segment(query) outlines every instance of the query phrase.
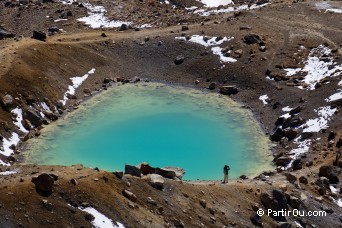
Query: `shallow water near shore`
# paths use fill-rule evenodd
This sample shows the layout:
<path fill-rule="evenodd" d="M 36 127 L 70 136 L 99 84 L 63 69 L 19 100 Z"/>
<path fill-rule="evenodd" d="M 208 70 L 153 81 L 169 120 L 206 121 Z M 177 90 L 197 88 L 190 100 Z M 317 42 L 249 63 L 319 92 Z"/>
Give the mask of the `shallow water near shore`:
<path fill-rule="evenodd" d="M 97 167 L 110 171 L 123 170 L 125 164 L 137 165 L 142 162 L 146 162 L 155 167 L 175 166 L 184 168 L 187 172 L 183 179 L 192 180 L 221 180 L 223 175 L 223 167 L 226 163 L 231 167 L 230 177 L 235 178 L 242 174 L 251 175 L 272 168 L 271 162 L 272 158 L 268 140 L 253 117 L 252 113 L 223 95 L 205 92 L 189 88 L 168 86 L 157 83 L 138 83 L 115 86 L 85 102 L 76 110 L 44 128 L 41 137 L 29 140 L 25 154 L 25 162 L 37 164 L 62 165 L 83 164 L 89 167 Z"/>

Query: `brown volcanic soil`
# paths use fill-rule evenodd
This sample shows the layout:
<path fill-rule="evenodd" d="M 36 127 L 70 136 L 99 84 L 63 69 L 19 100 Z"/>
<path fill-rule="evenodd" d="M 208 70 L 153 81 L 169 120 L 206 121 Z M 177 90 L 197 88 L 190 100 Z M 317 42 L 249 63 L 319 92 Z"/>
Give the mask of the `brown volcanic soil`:
<path fill-rule="evenodd" d="M 57 20 L 59 13 L 54 13 L 59 9 L 72 9 L 73 15 L 67 22 L 57 22 L 67 33 L 52 36 L 45 42 L 24 38 L 0 40 L 0 95 L 9 94 L 17 98 L 14 103 L 23 108 L 28 106 L 28 100 L 43 101 L 46 97 L 51 105 L 57 105 L 70 83 L 70 77 L 81 76 L 94 67 L 96 71 L 77 91 L 77 100 L 69 100 L 69 109 L 84 97 L 83 89 L 89 88 L 93 91 L 102 90 L 102 80 L 107 77 L 139 78 L 191 86 L 202 89 L 215 82 L 219 85 L 236 85 L 241 91 L 232 98 L 251 108 L 268 133 L 275 127 L 274 123 L 282 113 L 281 108 L 287 106 L 294 107 L 302 105 L 300 116 L 305 119 L 317 117 L 313 110 L 328 105 L 324 100 L 336 91 L 340 77 L 332 78 L 330 82 L 313 91 L 301 90 L 281 82 L 266 80 L 265 73 L 267 69 L 277 73 L 284 73 L 279 66 L 296 67 L 299 61 L 294 55 L 301 45 L 310 48 L 325 43 L 332 49 L 339 49 L 334 55 L 337 62 L 341 64 L 342 15 L 319 12 L 313 8 L 313 2 L 294 3 L 288 2 L 274 2 L 268 7 L 236 15 L 232 13 L 207 17 L 209 20 L 188 14 L 182 9 L 173 10 L 170 6 L 158 4 L 154 1 L 120 1 L 110 8 L 109 16 L 115 13 L 116 19 L 134 21 L 140 24 L 155 22 L 155 28 L 138 31 L 130 30 L 119 32 L 112 29 L 91 30 L 74 20 L 86 14 L 85 9 L 72 5 L 63 5 L 58 3 L 38 4 L 29 3 L 23 6 L 4 7 L 4 0 L 0 4 L 2 13 L 0 17 L 6 28 L 20 36 L 30 36 L 33 29 L 44 30 L 55 24 L 45 16 L 50 15 Z M 155 227 L 176 225 L 175 219 L 183 222 L 188 227 L 206 226 L 211 227 L 233 226 L 248 227 L 252 226 L 249 216 L 253 213 L 251 206 L 255 201 L 260 204 L 260 192 L 278 189 L 286 180 L 282 173 L 272 176 L 269 182 L 249 180 L 242 183 L 235 181 L 227 185 L 202 183 L 186 183 L 168 180 L 164 192 L 153 189 L 146 180 L 125 176 L 124 180 L 117 179 L 111 173 L 94 171 L 83 168 L 77 171 L 72 167 L 25 166 L 16 163 L 19 173 L 11 176 L 0 177 L 1 184 L 0 205 L 0 227 L 15 227 L 21 224 L 27 227 L 58 227 L 91 226 L 78 209 L 73 210 L 66 204 L 87 202 L 112 219 L 123 223 L 128 227 Z M 287 184 L 287 193 L 300 196 L 300 192 L 312 197 L 302 201 L 308 209 L 332 208 L 334 212 L 326 217 L 289 218 L 322 227 L 342 226 L 339 216 L 342 210 L 327 197 L 321 203 L 313 198 L 318 196 L 317 187 L 314 183 L 317 179 L 319 166 L 332 163 L 336 147 L 328 148 L 327 135 L 330 130 L 336 131 L 341 138 L 341 112 L 338 111 L 331 119 L 328 131 L 315 134 L 312 138 L 322 138 L 315 142 L 302 162 L 313 161 L 314 166 L 294 172 L 297 177 L 304 175 L 309 179 L 309 186 Z M 235 63 L 228 63 L 222 70 L 218 58 L 201 46 L 175 40 L 175 36 L 181 36 L 180 22 L 188 22 L 190 30 L 186 34 L 204 34 L 210 36 L 235 36 L 226 45 L 234 50 L 243 49 L 243 56 Z M 31 181 L 32 172 L 58 173 L 59 177 L 51 196 L 44 198 L 37 194 Z M 250 33 L 257 33 L 266 43 L 266 52 L 260 52 L 258 44 L 248 45 L 243 42 L 243 37 Z M 120 192 L 127 187 L 126 181 L 132 182 L 129 188 L 137 195 L 139 208 L 129 208 L 127 199 Z M 0 121 L 15 129 L 9 112 L 0 108 Z M 288 142 L 285 146 L 275 145 L 274 153 L 289 152 L 294 145 Z M 213 214 L 199 204 L 199 199 L 204 199 L 217 211 Z M 265 215 L 262 219 L 265 227 L 276 227 L 276 222 Z M 273 100 L 265 107 L 258 98 L 265 93 Z M 53 214 L 42 206 L 42 199 L 46 199 L 53 204 Z M 186 57 L 183 64 L 175 65 L 174 60 L 180 53 Z M 147 204 L 147 197 L 151 197 L 158 202 L 157 207 Z M 3 137 L 10 137 L 10 132 L 1 127 L 0 132 Z M 79 185 L 74 186 L 69 183 L 70 178 L 78 178 Z M 272 109 L 274 102 L 280 102 L 280 108 Z M 251 26 L 251 30 L 240 30 L 240 26 Z M 187 1 L 177 1 L 188 6 L 193 6 Z M 163 207 L 163 213 L 157 212 L 159 206 Z M 299 103 L 300 98 L 304 98 L 307 102 Z M 146 35 L 151 39 L 144 42 Z M 109 178 L 106 183 L 102 176 Z M 100 36 L 104 31 L 107 37 Z M 15 17 L 19 11 L 21 17 Z M 194 80 L 200 80 L 196 86 Z"/>

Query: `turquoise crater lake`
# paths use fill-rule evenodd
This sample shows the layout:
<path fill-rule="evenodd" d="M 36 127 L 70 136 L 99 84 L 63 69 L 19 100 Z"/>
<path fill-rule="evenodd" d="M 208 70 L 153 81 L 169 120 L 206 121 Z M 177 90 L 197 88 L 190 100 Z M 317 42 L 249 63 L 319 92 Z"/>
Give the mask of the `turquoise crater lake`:
<path fill-rule="evenodd" d="M 242 174 L 251 175 L 272 168 L 271 162 L 272 158 L 268 140 L 253 117 L 252 113 L 245 109 L 225 96 L 182 87 L 174 87 L 156 83 L 139 83 L 114 86 L 82 104 L 79 108 L 43 129 L 41 137 L 29 140 L 25 154 L 25 162 L 37 164 L 62 165 L 83 164 L 89 167 L 97 167 L 110 171 L 123 170 L 126 163 L 134 165 L 144 162 L 156 167 L 174 166 L 183 168 L 187 171 L 183 179 L 192 180 L 221 180 L 223 175 L 222 167 L 226 164 L 231 166 L 230 177 L 235 178 Z"/>

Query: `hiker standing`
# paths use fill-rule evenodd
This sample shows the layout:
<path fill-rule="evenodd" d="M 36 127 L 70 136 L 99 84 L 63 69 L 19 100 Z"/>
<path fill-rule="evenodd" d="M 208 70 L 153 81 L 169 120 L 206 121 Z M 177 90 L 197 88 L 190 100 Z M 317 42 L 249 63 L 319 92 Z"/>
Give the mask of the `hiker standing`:
<path fill-rule="evenodd" d="M 228 183 L 228 172 L 230 169 L 231 168 L 227 165 L 225 165 L 223 169 L 224 177 L 223 183 Z"/>

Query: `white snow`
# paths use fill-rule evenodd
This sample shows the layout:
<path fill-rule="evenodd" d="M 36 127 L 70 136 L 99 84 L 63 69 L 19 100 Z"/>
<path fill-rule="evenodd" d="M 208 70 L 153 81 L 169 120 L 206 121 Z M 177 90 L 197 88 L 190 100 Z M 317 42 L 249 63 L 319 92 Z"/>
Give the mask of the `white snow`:
<path fill-rule="evenodd" d="M 292 116 L 288 113 L 285 114 L 279 117 L 282 117 L 286 119 L 290 118 Z"/>
<path fill-rule="evenodd" d="M 327 9 L 326 12 L 340 13 L 342 13 L 342 9 Z"/>
<path fill-rule="evenodd" d="M 298 147 L 295 149 L 293 149 L 289 152 L 294 155 L 290 156 L 293 158 L 296 158 L 298 155 L 308 152 L 309 149 L 312 142 L 310 139 L 305 139 L 307 140 L 300 141 L 300 136 L 298 137 L 294 140 L 295 145 L 296 144 L 298 144 Z"/>
<path fill-rule="evenodd" d="M 264 105 L 268 104 L 268 102 L 266 100 L 269 98 L 268 95 L 263 95 L 259 97 L 259 101 L 260 99 L 262 101 Z"/>
<path fill-rule="evenodd" d="M 217 7 L 221 5 L 226 5 L 234 3 L 231 1 L 233 0 L 199 0 L 197 1 L 201 2 L 207 6 L 205 7 Z"/>
<path fill-rule="evenodd" d="M 340 198 L 334 202 L 340 207 L 342 207 L 342 199 Z"/>
<path fill-rule="evenodd" d="M 44 110 L 49 111 L 50 111 L 50 109 L 46 103 L 45 102 L 41 102 L 40 105 Z"/>
<path fill-rule="evenodd" d="M 338 191 L 334 186 L 331 185 L 329 186 L 332 193 L 336 193 L 337 195 Z"/>
<path fill-rule="evenodd" d="M 18 108 L 13 109 L 11 112 L 16 114 L 16 121 L 12 122 L 19 128 L 19 130 L 25 133 L 29 132 L 27 131 L 29 130 L 26 130 L 22 124 L 23 117 L 22 116 L 22 109 L 21 109 L 17 107 Z"/>
<path fill-rule="evenodd" d="M 270 3 L 266 3 L 264 4 L 258 5 L 254 4 L 250 6 L 246 5 L 242 5 L 237 7 L 230 7 L 214 10 L 208 10 L 202 9 L 196 10 L 192 13 L 197 14 L 198 14 L 201 16 L 208 16 L 222 13 L 226 13 L 239 11 L 246 10 L 251 10 L 260 8 L 264 7 Z"/>
<path fill-rule="evenodd" d="M 58 19 L 54 20 L 54 22 L 65 21 L 69 20 L 67 19 Z"/>
<path fill-rule="evenodd" d="M 68 89 L 64 95 L 64 97 L 62 101 L 63 105 L 65 105 L 67 100 L 68 100 L 67 94 L 73 95 L 75 94 L 75 90 L 89 77 L 89 75 L 93 74 L 95 72 L 95 68 L 92 68 L 89 72 L 82 76 L 78 77 L 74 77 L 70 78 L 72 82 L 72 85 L 70 85 L 69 84 Z"/>
<path fill-rule="evenodd" d="M 223 62 L 236 62 L 237 60 L 233 58 L 224 56 L 222 52 L 222 48 L 218 47 L 212 47 L 211 49 L 213 53 L 214 54 L 219 56 L 220 57 L 220 61 Z"/>
<path fill-rule="evenodd" d="M 329 77 L 334 77 L 342 74 L 342 65 L 336 65 L 333 61 L 333 57 L 325 57 L 330 61 L 324 61 L 319 59 L 325 55 L 329 55 L 331 52 L 331 50 L 323 45 L 318 46 L 318 47 L 311 50 L 307 59 L 304 63 L 304 68 L 291 68 L 283 69 L 287 72 L 287 76 L 291 76 L 295 75 L 300 72 L 307 73 L 302 82 L 308 84 L 308 90 L 315 90 L 315 84 L 324 78 Z M 304 88 L 300 86 L 299 88 Z"/>
<path fill-rule="evenodd" d="M 325 99 L 325 101 L 329 102 L 337 100 L 342 99 L 342 89 L 339 89 L 337 90 L 338 92 L 330 96 L 329 98 Z M 338 84 L 338 86 L 342 86 L 342 79 Z"/>
<path fill-rule="evenodd" d="M 14 150 L 10 149 L 10 146 L 14 144 L 15 145 L 17 145 L 19 141 L 20 141 L 19 136 L 17 133 L 13 132 L 11 138 L 8 139 L 4 138 L 3 139 L 3 151 L 0 151 L 0 153 L 6 156 L 10 156 L 13 152 L 13 151 Z"/>
<path fill-rule="evenodd" d="M 123 24 L 128 24 L 126 25 L 132 24 L 131 22 L 127 22 L 116 20 L 109 20 L 105 15 L 107 11 L 106 10 L 103 6 L 94 6 L 89 3 L 83 3 L 86 8 L 87 8 L 88 12 L 88 16 L 77 19 L 79 21 L 83 22 L 88 25 L 92 28 L 110 28 L 119 27 Z"/>
<path fill-rule="evenodd" d="M 96 218 L 91 222 L 95 228 L 124 228 L 124 225 L 118 222 L 117 223 L 116 221 L 117 225 L 114 225 L 111 219 L 102 214 L 94 208 L 93 207 L 89 207 L 83 208 L 79 207 L 79 209 L 88 213 L 94 216 Z"/>
<path fill-rule="evenodd" d="M 193 7 L 186 7 L 184 8 L 188 11 L 193 11 L 199 8 L 195 6 L 191 6 Z"/>
<path fill-rule="evenodd" d="M 284 108 L 283 106 L 282 111 L 286 112 L 290 112 L 293 108 L 291 108 L 288 106 L 285 107 Z"/>
<path fill-rule="evenodd" d="M 188 41 L 191 42 L 196 43 L 202 45 L 206 47 L 212 46 L 216 46 L 221 44 L 226 41 L 230 41 L 231 40 L 235 38 L 233 37 L 222 37 L 224 38 L 217 41 L 216 42 L 217 37 L 213 37 L 207 40 L 205 40 L 205 37 L 200 35 L 193 35 Z M 185 37 L 177 37 L 174 39 L 181 40 L 187 41 L 186 39 Z"/>
<path fill-rule="evenodd" d="M 330 120 L 330 117 L 336 112 L 337 108 L 333 108 L 333 109 L 329 106 L 324 106 L 326 107 L 322 107 L 317 110 L 314 111 L 317 112 L 317 113 L 319 117 L 314 119 L 309 119 L 305 124 L 306 128 L 304 128 L 303 132 L 318 132 L 322 129 L 326 129 L 328 126 L 328 120 Z"/>
<path fill-rule="evenodd" d="M 16 171 L 6 171 L 4 172 L 0 172 L 0 175 L 4 176 L 9 175 L 11 175 L 17 173 Z"/>
<path fill-rule="evenodd" d="M 68 0 L 64 1 L 59 1 L 64 4 L 69 4 L 69 5 L 73 3 L 74 2 L 76 1 L 74 0 Z"/>
<path fill-rule="evenodd" d="M 342 13 L 342 9 L 340 8 L 332 8 L 331 4 L 330 4 L 327 2 L 317 2 L 315 5 L 318 10 L 325 10 L 325 13 L 329 12 L 336 13 Z"/>
<path fill-rule="evenodd" d="M 143 24 L 139 26 L 137 27 L 139 28 L 150 28 L 153 26 L 150 24 Z"/>

